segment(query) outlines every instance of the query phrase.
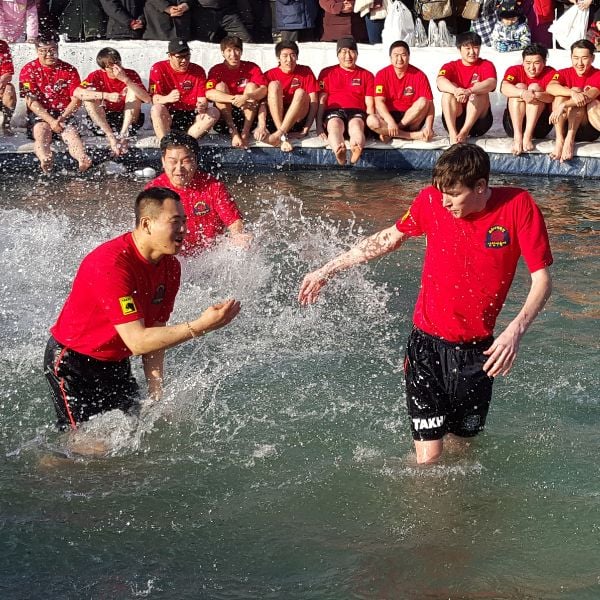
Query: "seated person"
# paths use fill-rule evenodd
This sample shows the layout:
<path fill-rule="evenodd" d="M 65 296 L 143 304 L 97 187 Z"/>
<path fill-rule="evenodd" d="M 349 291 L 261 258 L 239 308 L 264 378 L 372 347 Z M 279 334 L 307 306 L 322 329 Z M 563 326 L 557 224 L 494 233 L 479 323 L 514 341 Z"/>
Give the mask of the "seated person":
<path fill-rule="evenodd" d="M 217 132 L 230 134 L 233 147 L 244 149 L 248 147 L 251 130 L 258 114 L 259 105 L 267 94 L 267 81 L 263 73 L 255 63 L 241 60 L 243 49 L 243 42 L 238 36 L 227 36 L 221 40 L 220 46 L 224 61 L 212 67 L 209 71 L 206 86 L 206 97 L 212 101 L 221 112 L 221 120 L 213 127 Z M 266 140 L 268 133 L 266 127 L 266 116 L 265 111 L 260 111 L 258 131 L 254 136 L 260 141 Z"/>
<path fill-rule="evenodd" d="M 410 49 L 407 43 L 401 40 L 390 44 L 390 56 L 391 64 L 379 71 L 375 77 L 375 107 L 376 113 L 367 117 L 367 126 L 378 134 L 382 142 L 388 142 L 393 138 L 428 141 L 433 138 L 433 125 L 434 115 L 433 96 L 429 82 L 424 72 L 409 63 Z"/>
<path fill-rule="evenodd" d="M 75 124 L 75 114 L 82 103 L 73 95 L 80 82 L 80 77 L 75 67 L 58 58 L 58 37 L 53 32 L 40 37 L 35 46 L 38 58 L 24 65 L 20 73 L 20 95 L 25 98 L 27 109 L 27 136 L 34 140 L 34 151 L 40 162 L 41 169 L 46 173 L 51 172 L 53 165 L 53 155 L 51 147 L 53 135 L 59 135 L 66 144 L 70 155 L 77 161 L 80 171 L 86 171 L 93 164 L 86 152 Z"/>
<path fill-rule="evenodd" d="M 16 105 L 16 92 L 11 80 L 14 73 L 14 68 L 10 51 L 8 44 L 4 41 L 0 40 L 0 107 L 2 115 L 2 130 L 3 134 L 8 136 L 12 135 L 11 125 L 11 121 Z"/>
<path fill-rule="evenodd" d="M 479 137 L 483 135 L 491 128 L 493 121 L 489 94 L 496 88 L 496 71 L 492 62 L 480 58 L 481 38 L 477 33 L 467 32 L 456 35 L 456 45 L 462 58 L 443 65 L 437 76 L 437 86 L 442 95 L 442 124 L 449 134 L 450 144 L 466 142 L 469 136 Z"/>
<path fill-rule="evenodd" d="M 509 137 L 513 138 L 512 151 L 513 155 L 519 155 L 524 152 L 528 152 L 534 149 L 533 139 L 544 139 L 553 128 L 549 121 L 553 96 L 546 92 L 546 87 L 555 72 L 552 68 L 546 65 L 548 50 L 539 44 L 532 44 L 522 51 L 522 64 L 509 67 L 506 71 L 500 87 L 501 93 L 507 97 L 507 106 L 504 112 L 503 123 L 505 131 Z"/>
<path fill-rule="evenodd" d="M 82 101 L 93 123 L 99 130 L 98 135 L 105 135 L 115 156 L 119 156 L 127 152 L 127 138 L 137 132 L 144 122 L 141 106 L 142 102 L 150 102 L 151 99 L 136 71 L 122 67 L 120 54 L 117 50 L 107 47 L 99 51 L 95 61 L 101 69 L 91 72 L 75 91 L 74 96 Z"/>
<path fill-rule="evenodd" d="M 550 122 L 555 125 L 556 136 L 555 147 L 549 158 L 562 162 L 572 160 L 575 141 L 595 141 L 600 135 L 600 70 L 593 67 L 595 46 L 588 39 L 581 39 L 571 45 L 571 67 L 558 70 L 548 84 L 546 91 L 554 97 Z"/>
<path fill-rule="evenodd" d="M 497 20 L 492 31 L 492 45 L 495 50 L 499 52 L 509 52 L 522 50 L 531 44 L 531 34 L 527 20 L 523 13 L 520 0 L 502 0 L 497 4 L 496 11 Z"/>
<path fill-rule="evenodd" d="M 268 81 L 268 102 L 269 114 L 267 126 L 271 133 L 266 140 L 268 144 L 280 147 L 282 151 L 290 151 L 294 149 L 288 139 L 305 137 L 310 130 L 315 118 L 318 102 L 318 85 L 315 77 L 310 67 L 297 64 L 299 49 L 295 41 L 282 41 L 275 46 L 275 53 L 280 65 L 264 73 Z"/>
<path fill-rule="evenodd" d="M 344 134 L 348 133 L 351 150 L 351 163 L 355 164 L 359 159 L 365 146 L 365 123 L 367 116 L 374 114 L 374 78 L 372 73 L 356 64 L 358 54 L 356 41 L 349 37 L 337 41 L 337 51 L 338 65 L 327 67 L 322 70 L 318 79 L 321 90 L 316 125 L 317 133 L 322 139 L 326 139 L 336 158 L 338 164 L 345 165 L 347 160 Z"/>
<path fill-rule="evenodd" d="M 154 64 L 150 69 L 149 86 L 152 97 L 151 119 L 158 141 L 172 129 L 182 130 L 197 139 L 205 135 L 213 126 L 219 118 L 219 111 L 208 104 L 205 91 L 206 73 L 200 65 L 191 62 L 191 51 L 186 41 L 174 40 L 168 44 L 168 59 Z"/>
<path fill-rule="evenodd" d="M 197 157 L 198 145 L 194 138 L 182 132 L 173 131 L 161 139 L 160 146 L 164 173 L 147 184 L 146 188 L 157 187 L 167 187 L 177 192 L 181 199 L 187 218 L 187 234 L 183 243 L 182 253 L 190 255 L 198 252 L 214 244 L 216 238 L 227 230 L 234 244 L 245 247 L 250 243 L 250 236 L 244 233 L 244 226 L 242 216 L 225 185 L 213 176 L 197 168 Z"/>

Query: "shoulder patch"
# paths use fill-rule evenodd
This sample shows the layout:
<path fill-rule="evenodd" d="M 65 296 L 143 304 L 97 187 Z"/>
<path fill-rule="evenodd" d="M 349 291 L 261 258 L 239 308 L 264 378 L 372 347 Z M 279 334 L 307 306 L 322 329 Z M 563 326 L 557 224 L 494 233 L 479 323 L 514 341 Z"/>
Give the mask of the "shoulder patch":
<path fill-rule="evenodd" d="M 137 307 L 134 300 L 132 296 L 119 297 L 119 301 L 123 315 L 127 315 L 134 314 L 138 312 Z"/>

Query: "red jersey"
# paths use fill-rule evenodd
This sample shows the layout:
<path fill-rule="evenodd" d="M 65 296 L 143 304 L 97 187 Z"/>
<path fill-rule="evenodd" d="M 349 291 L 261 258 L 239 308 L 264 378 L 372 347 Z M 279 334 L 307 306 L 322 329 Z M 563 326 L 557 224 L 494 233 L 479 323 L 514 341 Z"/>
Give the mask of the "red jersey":
<path fill-rule="evenodd" d="M 110 93 L 118 92 L 121 96 L 117 104 L 106 100 L 104 102 L 107 111 L 120 112 L 124 111 L 125 106 L 126 84 L 118 79 L 109 77 L 105 70 L 100 69 L 90 73 L 81 83 L 79 87 L 99 92 Z M 123 69 L 131 81 L 145 90 L 145 88 L 138 73 L 131 69 Z"/>
<path fill-rule="evenodd" d="M 374 77 L 371 72 L 363 68 L 357 66 L 352 70 L 349 71 L 337 65 L 323 68 L 319 76 L 319 85 L 321 90 L 328 94 L 325 108 L 330 109 L 336 108 L 366 110 L 365 96 L 374 96 Z"/>
<path fill-rule="evenodd" d="M 422 97 L 428 100 L 433 100 L 432 91 L 428 79 L 424 72 L 410 64 L 402 78 L 398 77 L 393 66 L 389 65 L 377 73 L 375 77 L 375 97 L 384 97 L 386 105 L 389 111 L 397 111 L 406 112 L 416 100 Z"/>
<path fill-rule="evenodd" d="M 183 254 L 190 254 L 210 246 L 217 236 L 224 233 L 225 228 L 243 217 L 224 184 L 210 174 L 202 171 L 196 172 L 190 185 L 183 189 L 173 187 L 165 172 L 147 184 L 145 189 L 156 186 L 166 187 L 175 191 L 180 195 L 182 204 L 187 218 L 188 233 L 184 242 Z"/>
<path fill-rule="evenodd" d="M 268 85 L 268 81 L 262 71 L 255 63 L 248 61 L 240 61 L 239 67 L 234 69 L 229 68 L 226 61 L 213 66 L 209 71 L 206 86 L 207 90 L 214 89 L 218 83 L 222 82 L 226 84 L 231 95 L 240 95 L 244 93 L 245 88 L 248 83 L 253 83 L 259 86 L 264 85 Z"/>
<path fill-rule="evenodd" d="M 268 82 L 275 81 L 280 81 L 283 93 L 283 98 L 284 106 L 289 106 L 292 102 L 295 91 L 300 88 L 309 94 L 318 92 L 319 88 L 313 72 L 308 66 L 301 65 L 297 65 L 293 72 L 288 74 L 282 71 L 280 67 L 276 67 L 266 72 L 265 75 Z"/>
<path fill-rule="evenodd" d="M 438 77 L 445 77 L 452 83 L 464 89 L 468 89 L 475 84 L 486 80 L 490 78 L 497 78 L 496 70 L 492 62 L 484 59 L 480 59 L 473 65 L 467 65 L 463 64 L 462 59 L 457 60 L 444 64 L 438 73 Z"/>
<path fill-rule="evenodd" d="M 536 78 L 530 78 L 526 73 L 522 64 L 512 66 L 507 69 L 502 80 L 514 85 L 523 84 L 528 86 L 534 83 L 539 84 L 544 91 L 546 87 L 556 71 L 551 66 L 545 66 L 540 75 Z"/>
<path fill-rule="evenodd" d="M 116 331 L 114 326 L 143 319 L 146 327 L 167 322 L 173 309 L 175 298 L 179 288 L 181 267 L 175 256 L 165 256 L 157 263 L 148 262 L 139 252 L 129 232 L 99 246 L 84 258 L 74 279 L 71 291 L 54 326 L 50 330 L 54 338 L 61 344 L 77 352 L 100 360 L 113 361 L 123 360 L 132 354 Z"/>
<path fill-rule="evenodd" d="M 71 101 L 74 90 L 80 85 L 80 77 L 75 67 L 61 60 L 57 61 L 56 65 L 49 67 L 43 66 L 37 59 L 24 65 L 20 73 L 20 96 L 25 97 L 34 97 L 47 110 L 64 111 Z"/>
<path fill-rule="evenodd" d="M 149 78 L 149 94 L 168 95 L 172 90 L 177 89 L 180 93 L 180 97 L 179 101 L 167 105 L 170 110 L 178 110 L 195 111 L 198 98 L 205 98 L 205 91 L 206 75 L 205 71 L 201 66 L 194 63 L 190 63 L 188 70 L 184 72 L 175 71 L 171 66 L 168 60 L 155 63 L 151 68 Z"/>
<path fill-rule="evenodd" d="M 577 87 L 584 91 L 592 87 L 600 89 L 600 70 L 594 67 L 591 67 L 587 74 L 581 77 L 577 75 L 576 70 L 572 67 L 570 67 L 556 71 L 551 81 L 555 81 L 564 86 L 570 88 Z"/>
<path fill-rule="evenodd" d="M 553 261 L 544 220 L 541 213 L 528 192 L 522 189 L 505 187 L 491 188 L 491 196 L 483 212 L 456 219 L 442 204 L 442 193 L 431 185 L 418 195 L 407 212 L 396 224 L 397 230 L 410 236 L 427 235 L 427 242 L 420 289 L 413 317 L 414 325 L 425 332 L 452 342 L 467 343 L 487 338 L 491 335 L 513 279 L 519 257 L 523 256 L 530 273 L 551 265 Z"/>
<path fill-rule="evenodd" d="M 8 44 L 4 41 L 0 39 L 0 76 L 7 74 L 14 74 L 14 68 L 10 51 Z"/>

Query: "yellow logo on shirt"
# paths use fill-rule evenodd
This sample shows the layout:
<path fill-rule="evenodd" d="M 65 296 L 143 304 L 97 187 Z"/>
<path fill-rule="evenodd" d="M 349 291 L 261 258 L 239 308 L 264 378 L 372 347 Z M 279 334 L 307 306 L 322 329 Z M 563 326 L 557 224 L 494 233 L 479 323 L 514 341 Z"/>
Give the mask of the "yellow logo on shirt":
<path fill-rule="evenodd" d="M 376 94 L 382 94 L 383 92 L 383 85 L 377 85 L 375 89 Z"/>
<path fill-rule="evenodd" d="M 119 302 L 121 306 L 122 314 L 126 316 L 127 315 L 134 314 L 138 312 L 136 305 L 132 296 L 119 297 Z"/>
<path fill-rule="evenodd" d="M 512 75 L 508 75 L 506 78 L 506 80 L 511 82 L 514 81 L 515 77 Z"/>
<path fill-rule="evenodd" d="M 205 88 L 207 89 L 211 89 L 214 88 L 215 84 L 213 81 L 207 81 L 206 84 Z"/>
<path fill-rule="evenodd" d="M 410 216 L 410 209 L 406 211 L 406 212 L 402 217 L 400 221 L 402 223 L 404 223 Z"/>
<path fill-rule="evenodd" d="M 157 86 L 156 84 L 152 84 L 151 86 L 150 84 L 150 92 L 151 94 L 155 94 L 156 92 Z"/>

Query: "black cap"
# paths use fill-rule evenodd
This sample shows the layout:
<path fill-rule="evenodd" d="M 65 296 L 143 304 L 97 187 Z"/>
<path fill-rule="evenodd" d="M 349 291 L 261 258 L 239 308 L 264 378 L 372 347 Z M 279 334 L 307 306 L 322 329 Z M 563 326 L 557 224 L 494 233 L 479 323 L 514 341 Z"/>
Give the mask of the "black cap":
<path fill-rule="evenodd" d="M 168 49 L 168 54 L 190 53 L 191 51 L 187 42 L 183 40 L 173 40 L 169 42 Z"/>
<path fill-rule="evenodd" d="M 337 48 L 336 53 L 339 53 L 342 49 L 346 48 L 351 50 L 358 51 L 357 47 L 357 43 L 353 37 L 345 37 L 337 40 Z"/>

